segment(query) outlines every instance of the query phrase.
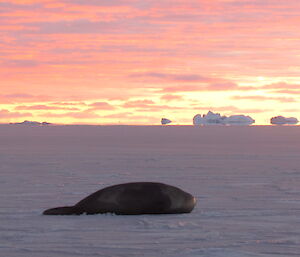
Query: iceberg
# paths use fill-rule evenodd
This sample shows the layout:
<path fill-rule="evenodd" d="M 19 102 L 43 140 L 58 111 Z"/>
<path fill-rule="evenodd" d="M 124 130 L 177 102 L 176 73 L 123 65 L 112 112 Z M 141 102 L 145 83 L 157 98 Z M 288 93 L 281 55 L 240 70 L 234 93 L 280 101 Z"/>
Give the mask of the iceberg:
<path fill-rule="evenodd" d="M 193 117 L 193 124 L 196 125 L 207 125 L 211 124 L 213 125 L 220 124 L 224 124 L 224 122 L 225 116 L 222 116 L 218 113 L 214 113 L 210 111 L 202 116 L 200 115 L 202 114 L 198 114 Z"/>
<path fill-rule="evenodd" d="M 172 121 L 168 119 L 164 118 L 161 119 L 161 124 L 164 125 L 171 123 Z"/>
<path fill-rule="evenodd" d="M 203 115 L 203 118 L 205 122 L 205 124 L 224 124 L 224 120 L 226 117 L 227 116 L 222 116 L 218 113 L 214 113 L 210 111 L 205 115 Z"/>
<path fill-rule="evenodd" d="M 199 125 L 204 124 L 204 118 L 199 114 L 198 114 L 194 116 L 193 119 L 193 124 L 195 125 Z"/>
<path fill-rule="evenodd" d="M 36 126 L 45 126 L 50 125 L 52 124 L 48 122 L 44 122 L 30 121 L 26 120 L 22 122 L 13 123 L 9 123 L 15 125 L 21 125 Z"/>
<path fill-rule="evenodd" d="M 256 121 L 249 116 L 241 115 L 233 115 L 231 116 L 230 116 L 225 119 L 225 123 L 227 124 L 234 125 L 250 125 L 254 123 Z"/>
<path fill-rule="evenodd" d="M 196 125 L 219 125 L 217 124 L 226 125 L 250 125 L 252 124 L 256 121 L 249 116 L 241 115 L 233 115 L 228 117 L 226 116 L 222 116 L 218 113 L 214 113 L 210 111 L 205 115 L 205 113 L 202 117 L 199 113 L 193 117 L 193 124 Z"/>
<path fill-rule="evenodd" d="M 283 125 L 288 124 L 293 125 L 298 123 L 298 119 L 294 117 L 290 117 L 288 118 L 281 116 L 275 116 L 277 117 L 272 117 L 270 121 L 271 124 L 278 125 Z"/>

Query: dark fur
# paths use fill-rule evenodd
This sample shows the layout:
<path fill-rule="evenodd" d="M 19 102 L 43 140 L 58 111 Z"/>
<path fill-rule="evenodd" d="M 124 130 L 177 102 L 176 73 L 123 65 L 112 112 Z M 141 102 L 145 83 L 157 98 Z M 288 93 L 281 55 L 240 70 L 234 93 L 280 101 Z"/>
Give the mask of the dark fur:
<path fill-rule="evenodd" d="M 176 187 L 160 183 L 150 182 L 132 182 L 134 183 L 119 184 L 102 189 L 88 196 L 73 206 L 59 207 L 46 210 L 42 213 L 45 215 L 73 215 L 88 214 L 113 213 L 123 215 L 154 214 L 188 213 L 192 211 L 196 202 L 194 197 L 188 193 L 187 193 Z"/>

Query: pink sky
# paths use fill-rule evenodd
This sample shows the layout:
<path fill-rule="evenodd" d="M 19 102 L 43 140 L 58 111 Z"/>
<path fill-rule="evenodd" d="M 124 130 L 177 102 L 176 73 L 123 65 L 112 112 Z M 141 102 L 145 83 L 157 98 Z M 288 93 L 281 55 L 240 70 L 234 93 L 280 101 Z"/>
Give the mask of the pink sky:
<path fill-rule="evenodd" d="M 160 1 L 114 0 L 107 1 L 95 0 L 24 0 L 0 1 L 0 122 L 14 122 L 26 119 L 59 123 L 120 124 L 158 124 L 163 116 L 179 124 L 191 124 L 193 116 L 198 113 L 205 113 L 210 110 L 226 115 L 239 114 L 249 115 L 255 119 L 257 124 L 268 124 L 271 117 L 278 115 L 300 117 L 300 2 L 296 0 L 246 0 L 242 1 L 226 0 L 199 0 L 195 1 L 171 0 Z"/>

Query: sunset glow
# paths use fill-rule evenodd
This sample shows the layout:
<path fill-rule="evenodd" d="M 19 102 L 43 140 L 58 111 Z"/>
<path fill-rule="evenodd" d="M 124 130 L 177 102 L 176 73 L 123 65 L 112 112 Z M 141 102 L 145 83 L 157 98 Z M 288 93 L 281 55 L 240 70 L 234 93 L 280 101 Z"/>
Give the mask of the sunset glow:
<path fill-rule="evenodd" d="M 279 1 L 243 0 L 171 0 L 160 1 L 148 0 L 141 1 L 133 0 L 18 0 L 0 1 L 0 67 L 0 123 L 17 122 L 25 120 L 45 121 L 62 124 L 159 124 L 161 117 L 169 118 L 176 124 L 192 124 L 192 117 L 198 113 L 203 114 L 210 110 L 224 115 L 241 114 L 249 115 L 255 119 L 257 124 L 268 124 L 271 117 L 279 115 L 300 118 L 300 4 L 298 0 Z"/>

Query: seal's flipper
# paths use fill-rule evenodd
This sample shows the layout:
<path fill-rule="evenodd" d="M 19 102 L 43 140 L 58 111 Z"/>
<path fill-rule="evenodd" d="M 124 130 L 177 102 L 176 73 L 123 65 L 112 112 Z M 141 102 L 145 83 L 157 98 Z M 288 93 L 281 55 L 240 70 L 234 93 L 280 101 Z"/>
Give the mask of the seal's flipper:
<path fill-rule="evenodd" d="M 64 207 L 59 207 L 48 209 L 43 212 L 43 215 L 79 215 L 83 213 L 81 210 L 73 206 L 66 206 Z"/>

